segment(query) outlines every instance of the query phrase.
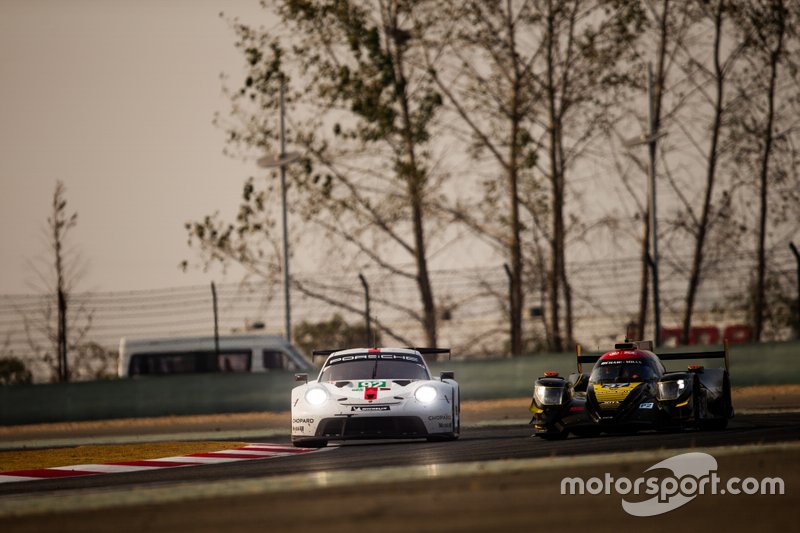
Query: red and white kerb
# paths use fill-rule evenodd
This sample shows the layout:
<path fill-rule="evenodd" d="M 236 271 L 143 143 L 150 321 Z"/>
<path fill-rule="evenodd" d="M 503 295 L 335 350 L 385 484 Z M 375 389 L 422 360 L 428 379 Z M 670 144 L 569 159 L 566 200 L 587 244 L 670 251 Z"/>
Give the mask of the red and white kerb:
<path fill-rule="evenodd" d="M 319 450 L 311 448 L 298 448 L 291 445 L 263 443 L 252 443 L 243 447 L 230 450 L 197 453 L 181 456 L 156 459 L 80 465 L 60 467 L 0 472 L 0 483 L 22 481 L 83 476 L 101 474 L 130 472 L 206 464 L 214 464 L 237 461 L 280 457 L 303 454 Z"/>

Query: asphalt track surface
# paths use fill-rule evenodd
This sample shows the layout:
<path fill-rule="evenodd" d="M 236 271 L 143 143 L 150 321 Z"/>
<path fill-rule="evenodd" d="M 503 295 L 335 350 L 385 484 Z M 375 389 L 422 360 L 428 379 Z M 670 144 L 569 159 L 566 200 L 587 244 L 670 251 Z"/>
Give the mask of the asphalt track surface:
<path fill-rule="evenodd" d="M 695 448 L 800 441 L 800 411 L 747 414 L 738 414 L 725 431 L 682 431 L 666 433 L 644 432 L 632 435 L 615 435 L 586 438 L 571 437 L 563 441 L 546 441 L 531 436 L 531 428 L 522 424 L 462 428 L 462 438 L 455 442 L 396 441 L 388 442 L 354 442 L 332 446 L 324 452 L 262 460 L 253 460 L 212 465 L 171 468 L 149 471 L 0 484 L 0 496 L 53 492 L 66 493 L 74 490 L 152 486 L 162 486 L 190 482 L 208 482 L 303 473 L 326 472 L 330 475 L 357 469 L 393 466 L 420 465 L 562 456 L 578 456 L 591 454 L 649 450 Z M 288 442 L 286 438 L 265 437 L 261 439 L 248 439 L 254 442 Z"/>

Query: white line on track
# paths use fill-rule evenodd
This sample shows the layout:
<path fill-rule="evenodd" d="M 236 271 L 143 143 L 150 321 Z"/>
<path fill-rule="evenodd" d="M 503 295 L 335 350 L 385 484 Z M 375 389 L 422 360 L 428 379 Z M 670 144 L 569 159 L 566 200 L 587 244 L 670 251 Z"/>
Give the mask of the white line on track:
<path fill-rule="evenodd" d="M 147 470 L 152 470 L 159 467 L 123 465 L 103 464 L 88 464 L 84 465 L 77 465 L 69 467 L 63 467 L 55 468 L 55 470 L 64 470 L 66 471 L 73 470 L 102 473 L 122 473 Z M 1 478 L 6 476 L 0 476 Z"/>

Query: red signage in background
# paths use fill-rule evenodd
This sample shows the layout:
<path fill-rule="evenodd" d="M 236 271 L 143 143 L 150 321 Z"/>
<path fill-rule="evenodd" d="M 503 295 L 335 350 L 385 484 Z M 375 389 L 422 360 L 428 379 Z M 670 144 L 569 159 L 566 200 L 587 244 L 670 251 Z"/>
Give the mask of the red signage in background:
<path fill-rule="evenodd" d="M 715 326 L 697 326 L 690 329 L 688 345 L 709 345 L 718 344 L 726 339 L 729 344 L 743 344 L 751 341 L 752 337 L 751 328 L 746 325 L 732 325 L 727 327 L 721 332 L 719 328 Z M 682 328 L 662 328 L 661 344 L 667 346 L 677 346 L 682 345 Z"/>

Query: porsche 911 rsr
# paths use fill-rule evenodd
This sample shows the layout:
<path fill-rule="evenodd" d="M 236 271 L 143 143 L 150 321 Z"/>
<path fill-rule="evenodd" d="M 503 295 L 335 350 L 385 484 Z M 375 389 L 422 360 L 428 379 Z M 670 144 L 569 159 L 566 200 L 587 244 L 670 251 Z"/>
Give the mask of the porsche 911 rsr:
<path fill-rule="evenodd" d="M 423 438 L 430 440 L 453 440 L 458 438 L 460 429 L 459 386 L 451 372 L 442 372 L 439 379 L 432 378 L 422 353 L 449 353 L 446 349 L 366 348 L 313 353 L 329 355 L 317 379 L 309 382 L 307 374 L 297 374 L 295 379 L 305 383 L 294 388 L 291 395 L 292 441 L 298 447 L 325 447 L 330 440 L 367 439 L 386 438 L 390 439 Z"/>
<path fill-rule="evenodd" d="M 617 344 L 613 350 L 601 355 L 582 355 L 578 346 L 578 372 L 565 379 L 556 372 L 547 372 L 535 382 L 530 408 L 535 435 L 548 439 L 562 439 L 572 433 L 579 436 L 588 436 L 606 432 L 631 432 L 641 429 L 663 430 L 685 428 L 724 429 L 733 414 L 727 358 L 727 343 L 722 351 L 707 351 L 684 353 L 654 354 L 650 341 L 636 341 Z M 686 371 L 667 372 L 662 361 L 688 359 L 704 359 L 725 358 L 725 368 L 708 368 L 695 364 L 689 364 Z M 590 375 L 582 373 L 582 363 L 595 363 Z"/>

